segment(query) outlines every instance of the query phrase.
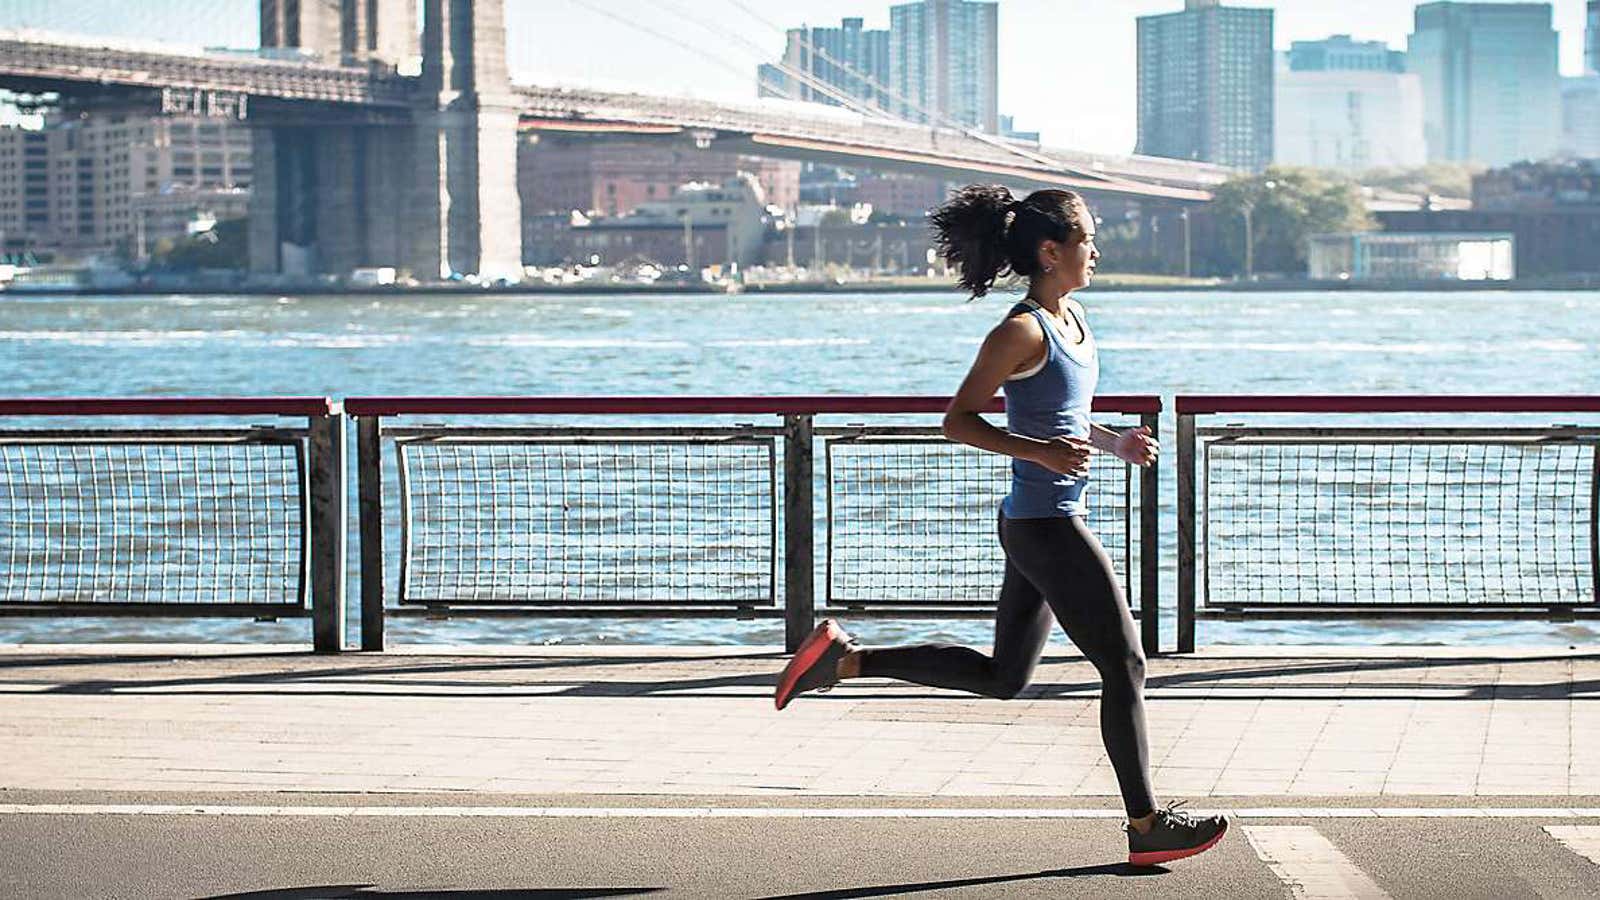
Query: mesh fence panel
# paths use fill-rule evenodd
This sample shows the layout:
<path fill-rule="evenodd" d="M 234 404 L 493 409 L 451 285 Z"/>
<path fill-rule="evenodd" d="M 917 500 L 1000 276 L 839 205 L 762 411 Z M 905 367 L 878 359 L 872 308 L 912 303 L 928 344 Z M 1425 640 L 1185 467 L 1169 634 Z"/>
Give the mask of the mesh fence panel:
<path fill-rule="evenodd" d="M 1543 442 L 1488 437 L 1430 442 L 1327 438 L 1310 442 L 1266 437 L 1207 443 L 1204 464 L 1204 539 L 1207 604 L 1228 606 L 1256 604 L 1292 605 L 1345 604 L 1428 606 L 1554 605 L 1593 602 L 1593 492 L 1595 437 Z"/>
<path fill-rule="evenodd" d="M 995 602 L 1005 566 L 996 533 L 999 504 L 1010 488 L 1009 459 L 935 438 L 862 438 L 833 438 L 827 442 L 829 526 L 828 601 L 864 605 L 928 604 L 985 605 Z M 1132 468 L 1110 456 L 1097 454 L 1088 491 L 1089 521 L 1106 549 L 1131 600 L 1129 508 Z"/>
<path fill-rule="evenodd" d="M 491 441 L 453 440 L 398 441 L 408 514 L 404 529 L 402 602 L 770 605 L 774 604 L 774 442 L 769 438 L 715 440 Z"/>
<path fill-rule="evenodd" d="M 302 475 L 298 446 L 291 443 L 68 443 L 22 442 L 0 444 L 0 603 L 157 603 L 303 605 Z"/>

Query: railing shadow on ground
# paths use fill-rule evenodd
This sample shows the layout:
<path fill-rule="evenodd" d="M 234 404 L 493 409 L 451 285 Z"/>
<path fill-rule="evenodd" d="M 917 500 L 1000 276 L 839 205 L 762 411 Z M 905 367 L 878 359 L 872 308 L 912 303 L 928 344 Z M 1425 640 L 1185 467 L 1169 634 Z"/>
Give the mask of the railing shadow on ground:
<path fill-rule="evenodd" d="M 835 889 L 766 896 L 763 900 L 849 900 L 853 898 L 875 898 L 959 888 L 979 887 L 1037 880 L 1103 876 L 1124 877 L 1150 877 L 1169 873 L 1170 869 L 1163 867 L 1137 867 L 1124 863 L 1112 863 L 1024 873 L 948 880 Z"/>
<path fill-rule="evenodd" d="M 126 656 L 12 658 L 0 663 L 0 693 L 273 695 L 371 697 L 480 697 L 578 699 L 593 697 L 677 698 L 765 698 L 776 680 L 779 655 L 627 656 L 474 659 L 468 662 L 395 662 L 181 676 L 85 678 L 27 678 L 29 667 L 65 667 L 79 661 L 98 667 L 117 662 L 140 666 L 152 663 L 279 660 L 288 661 L 326 660 L 310 653 L 155 657 L 142 653 Z M 1358 679 L 1324 683 L 1251 684 L 1268 679 L 1390 673 L 1414 670 L 1420 673 L 1489 666 L 1534 666 L 1551 663 L 1600 662 L 1600 653 L 1515 658 L 1279 660 L 1216 669 L 1152 674 L 1146 686 L 1158 703 L 1167 689 L 1227 688 L 1217 699 L 1323 700 L 1363 692 L 1381 692 L 1380 697 L 1440 700 L 1600 700 L 1600 679 L 1519 683 L 1501 681 L 1498 676 L 1466 681 L 1432 683 L 1423 678 L 1400 680 Z M 1023 701 L 1091 698 L 1099 692 L 1098 678 L 1069 681 L 1036 681 L 1018 698 Z M 973 697 L 921 687 L 861 682 L 876 701 L 970 701 Z M 671 666 L 679 670 L 645 678 L 538 677 L 542 671 L 626 667 Z M 744 664 L 766 665 L 769 669 L 683 677 L 681 666 Z M 1046 666 L 1083 662 L 1076 656 L 1054 656 L 1041 661 Z M 513 676 L 526 672 L 530 679 L 490 680 L 496 675 Z"/>

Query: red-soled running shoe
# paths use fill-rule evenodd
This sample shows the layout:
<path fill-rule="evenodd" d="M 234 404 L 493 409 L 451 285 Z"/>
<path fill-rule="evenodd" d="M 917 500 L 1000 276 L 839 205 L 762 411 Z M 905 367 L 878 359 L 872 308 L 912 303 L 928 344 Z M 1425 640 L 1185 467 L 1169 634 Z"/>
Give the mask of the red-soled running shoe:
<path fill-rule="evenodd" d="M 1128 825 L 1129 865 L 1146 867 L 1159 865 L 1199 854 L 1217 844 L 1226 833 L 1228 822 L 1224 815 L 1197 817 L 1177 810 L 1181 800 L 1155 812 L 1155 820 L 1149 832 L 1142 834 Z"/>
<path fill-rule="evenodd" d="M 859 645 L 832 619 L 824 619 L 801 644 L 779 677 L 774 696 L 776 709 L 783 710 L 794 696 L 808 691 L 829 689 L 838 682 L 837 665 L 839 659 Z"/>

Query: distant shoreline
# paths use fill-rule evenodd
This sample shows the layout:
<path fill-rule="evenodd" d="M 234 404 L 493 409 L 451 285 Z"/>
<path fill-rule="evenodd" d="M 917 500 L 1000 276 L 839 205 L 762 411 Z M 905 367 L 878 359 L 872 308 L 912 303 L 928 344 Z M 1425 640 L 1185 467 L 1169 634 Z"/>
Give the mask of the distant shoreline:
<path fill-rule="evenodd" d="M 229 287 L 210 285 L 0 291 L 0 304 L 8 297 L 163 296 L 251 296 L 274 297 L 337 296 L 376 297 L 434 296 L 528 296 L 657 295 L 727 296 L 750 295 L 893 293 L 914 294 L 961 294 L 953 283 L 919 281 L 797 282 L 740 285 L 735 291 L 719 285 L 586 284 L 565 286 L 535 285 L 477 287 L 446 284 L 409 287 L 359 287 L 318 285 Z M 1099 293 L 1180 293 L 1427 292 L 1450 293 L 1494 291 L 1600 291 L 1600 275 L 1585 278 L 1525 279 L 1507 282 L 1364 282 L 1292 280 L 1261 280 L 1249 282 L 1201 282 L 1106 279 L 1085 291 Z"/>

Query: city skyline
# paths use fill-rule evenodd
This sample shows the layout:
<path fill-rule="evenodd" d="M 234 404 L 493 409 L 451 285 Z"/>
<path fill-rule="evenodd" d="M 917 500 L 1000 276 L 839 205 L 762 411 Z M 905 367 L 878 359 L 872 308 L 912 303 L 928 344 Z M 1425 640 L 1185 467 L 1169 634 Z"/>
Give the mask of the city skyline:
<path fill-rule="evenodd" d="M 754 66 L 782 56 L 787 27 L 834 24 L 846 16 L 862 16 L 867 28 L 887 28 L 891 2 L 817 0 L 776 12 L 739 0 L 700 5 L 634 0 L 553 0 L 539 4 L 511 4 L 508 23 L 511 69 L 518 80 L 689 95 L 721 100 L 754 101 Z M 1181 10 L 1182 0 L 1128 0 L 1112 16 L 1083 2 L 1054 3 L 1047 0 L 1001 0 L 999 105 L 1022 128 L 1041 131 L 1046 143 L 1092 152 L 1131 153 L 1136 135 L 1135 17 Z M 257 0 L 214 0 L 199 17 L 184 0 L 154 0 L 108 5 L 87 0 L 0 0 L 0 27 L 32 27 L 199 45 L 253 46 L 258 39 Z M 1286 51 L 1294 40 L 1315 40 L 1342 33 L 1403 49 L 1411 32 L 1413 3 L 1390 0 L 1350 0 L 1333 8 L 1314 0 L 1282 0 L 1276 3 L 1235 3 L 1276 9 L 1275 49 Z M 1582 72 L 1586 0 L 1552 0 L 1563 75 Z M 1087 77 L 1075 82 L 1029 77 L 1026 59 L 1061 60 L 1060 41 L 1069 40 Z M 603 35 L 615 52 L 601 53 L 581 35 Z M 537 36 L 548 33 L 558 37 L 545 43 Z"/>

